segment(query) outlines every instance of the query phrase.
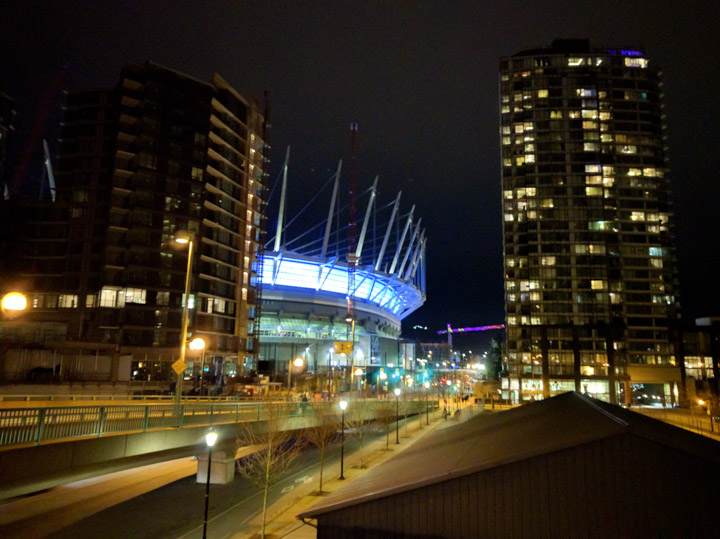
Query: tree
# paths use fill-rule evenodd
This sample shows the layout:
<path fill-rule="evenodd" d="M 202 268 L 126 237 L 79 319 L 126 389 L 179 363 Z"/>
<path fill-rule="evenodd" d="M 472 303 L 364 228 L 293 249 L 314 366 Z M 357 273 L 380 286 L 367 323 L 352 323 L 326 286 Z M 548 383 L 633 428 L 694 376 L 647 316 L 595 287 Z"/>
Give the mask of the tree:
<path fill-rule="evenodd" d="M 360 459 L 359 468 L 364 468 L 363 459 L 363 447 L 365 435 L 374 427 L 373 414 L 375 407 L 381 405 L 380 401 L 369 401 L 363 399 L 350 402 L 346 414 L 346 424 L 351 433 L 359 441 L 359 455 Z"/>
<path fill-rule="evenodd" d="M 333 441 L 337 436 L 338 429 L 340 425 L 340 419 L 338 416 L 337 403 L 325 402 L 315 404 L 314 410 L 316 425 L 305 430 L 305 436 L 309 443 L 320 450 L 320 474 L 318 495 L 323 495 L 323 475 L 325 452 L 327 445 Z"/>
<path fill-rule="evenodd" d="M 396 403 L 392 400 L 386 399 L 388 400 L 378 401 L 377 406 L 378 406 L 377 413 L 378 422 L 384 426 L 386 434 L 386 450 L 389 450 L 389 436 L 390 426 L 396 419 Z"/>
<path fill-rule="evenodd" d="M 292 411 L 291 406 L 283 403 L 273 404 L 264 401 L 261 418 L 265 421 L 242 423 L 238 424 L 239 434 L 236 444 L 238 448 L 252 446 L 257 448 L 257 450 L 238 460 L 237 467 L 240 474 L 263 491 L 262 528 L 261 538 L 265 538 L 267 503 L 269 489 L 284 472 L 288 470 L 293 461 L 299 454 L 303 446 L 296 438 L 294 432 L 288 429 L 287 420 Z"/>

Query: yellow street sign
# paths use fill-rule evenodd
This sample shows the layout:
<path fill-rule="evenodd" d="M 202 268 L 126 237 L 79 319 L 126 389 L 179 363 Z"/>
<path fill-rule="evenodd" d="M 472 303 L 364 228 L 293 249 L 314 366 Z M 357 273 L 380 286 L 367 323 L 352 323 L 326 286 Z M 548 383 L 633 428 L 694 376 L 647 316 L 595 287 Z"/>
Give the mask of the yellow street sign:
<path fill-rule="evenodd" d="M 341 354 L 352 354 L 352 342 L 348 341 L 334 341 L 335 352 Z"/>
<path fill-rule="evenodd" d="M 171 366 L 174 371 L 178 375 L 182 374 L 186 369 L 187 365 L 184 360 L 180 359 L 177 359 Z"/>

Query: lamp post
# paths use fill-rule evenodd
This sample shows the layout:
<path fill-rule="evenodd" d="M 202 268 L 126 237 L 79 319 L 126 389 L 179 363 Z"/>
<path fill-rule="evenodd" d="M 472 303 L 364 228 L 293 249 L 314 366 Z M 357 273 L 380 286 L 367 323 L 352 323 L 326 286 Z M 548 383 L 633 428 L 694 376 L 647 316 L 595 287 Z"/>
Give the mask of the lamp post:
<path fill-rule="evenodd" d="M 180 404 L 182 396 L 182 388 L 184 376 L 185 362 L 185 350 L 187 338 L 187 334 L 189 307 L 190 281 L 192 266 L 192 262 L 193 246 L 195 238 L 194 232 L 190 231 L 177 231 L 175 238 L 175 242 L 182 244 L 188 244 L 188 253 L 185 285 L 184 302 L 182 318 L 182 324 L 180 344 L 180 358 L 177 363 L 178 367 L 176 370 L 177 378 L 175 392 L 175 400 L 176 404 Z"/>
<path fill-rule="evenodd" d="M 206 484 L 204 516 L 203 531 L 203 539 L 206 539 L 207 535 L 208 508 L 209 504 L 209 496 L 210 484 L 211 470 L 212 450 L 218 436 L 216 432 L 211 427 L 205 438 L 206 444 L 208 448 L 208 460 Z"/>
<path fill-rule="evenodd" d="M 204 376 L 204 360 L 206 344 L 203 338 L 197 337 L 190 342 L 188 346 L 191 350 L 196 351 L 201 351 L 201 374 L 199 390 L 199 394 L 200 398 L 202 395 Z"/>
<path fill-rule="evenodd" d="M 341 410 L 341 470 L 339 479 L 344 481 L 344 419 L 344 413 L 346 408 L 348 404 L 346 400 L 342 400 L 338 403 Z"/>
<path fill-rule="evenodd" d="M 292 386 L 291 387 L 292 370 L 293 366 L 300 368 L 304 366 L 304 360 L 299 357 L 289 361 L 288 374 L 288 395 L 289 397 Z"/>
<path fill-rule="evenodd" d="M 399 397 L 401 393 L 401 392 L 400 388 L 395 388 L 394 393 L 396 397 L 396 444 L 399 444 Z"/>
<path fill-rule="evenodd" d="M 428 396 L 430 385 L 429 381 L 424 383 L 426 398 L 426 425 L 429 425 L 429 405 Z"/>

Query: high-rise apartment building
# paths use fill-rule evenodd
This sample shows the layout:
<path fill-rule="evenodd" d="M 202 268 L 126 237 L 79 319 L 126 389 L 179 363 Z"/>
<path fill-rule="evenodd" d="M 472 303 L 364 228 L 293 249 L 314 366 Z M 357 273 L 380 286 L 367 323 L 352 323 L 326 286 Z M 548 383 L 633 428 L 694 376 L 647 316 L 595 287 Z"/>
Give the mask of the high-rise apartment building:
<path fill-rule="evenodd" d="M 502 392 L 515 401 L 544 397 L 568 390 L 582 391 L 612 402 L 628 401 L 632 382 L 662 384 L 668 403 L 676 397 L 680 376 L 670 336 L 679 306 L 672 233 L 672 212 L 663 133 L 662 86 L 659 67 L 639 49 L 591 47 L 588 40 L 557 40 L 549 47 L 526 49 L 500 61 L 500 88 L 507 362 Z"/>
<path fill-rule="evenodd" d="M 173 241 L 179 230 L 195 234 L 188 305 L 190 309 L 189 335 L 203 337 L 212 372 L 230 374 L 253 354 L 252 327 L 255 316 L 255 258 L 261 236 L 265 177 L 264 166 L 263 116 L 257 101 L 245 99 L 217 74 L 207 83 L 152 63 L 124 66 L 116 89 L 69 94 L 66 100 L 56 169 L 57 201 L 37 210 L 27 229 L 26 255 L 17 268 L 32 294 L 29 320 L 64 324 L 67 333 L 61 344 L 54 338 L 54 352 L 70 353 L 74 346 L 82 350 L 79 355 L 113 356 L 112 379 L 122 371 L 142 380 L 172 379 L 170 365 L 179 355 L 188 251 Z"/>

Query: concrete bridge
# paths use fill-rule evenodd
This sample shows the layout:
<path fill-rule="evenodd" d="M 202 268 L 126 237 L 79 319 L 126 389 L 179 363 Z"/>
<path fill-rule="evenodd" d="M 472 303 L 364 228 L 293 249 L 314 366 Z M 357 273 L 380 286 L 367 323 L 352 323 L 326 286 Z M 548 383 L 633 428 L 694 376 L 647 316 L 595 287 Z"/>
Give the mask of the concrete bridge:
<path fill-rule="evenodd" d="M 263 402 L 174 404 L 135 404 L 92 406 L 33 407 L 0 409 L 0 500 L 35 492 L 68 482 L 173 459 L 197 455 L 200 463 L 207 462 L 204 436 L 211 425 L 218 434 L 218 442 L 213 452 L 212 483 L 230 482 L 234 475 L 239 424 L 250 425 L 259 432 L 268 428 L 268 418 L 281 417 L 284 430 L 300 430 L 317 425 L 320 414 L 328 412 L 327 403 Z M 368 421 L 395 414 L 395 399 L 387 401 L 368 399 L 365 414 Z M 401 400 L 401 416 L 425 412 L 427 400 Z M 200 465 L 198 480 L 205 480 L 204 472 L 206 466 Z M 348 412 L 356 401 L 349 400 Z M 333 407 L 332 413 L 340 413 L 339 408 Z M 437 403 L 432 400 L 429 404 L 433 409 Z"/>

